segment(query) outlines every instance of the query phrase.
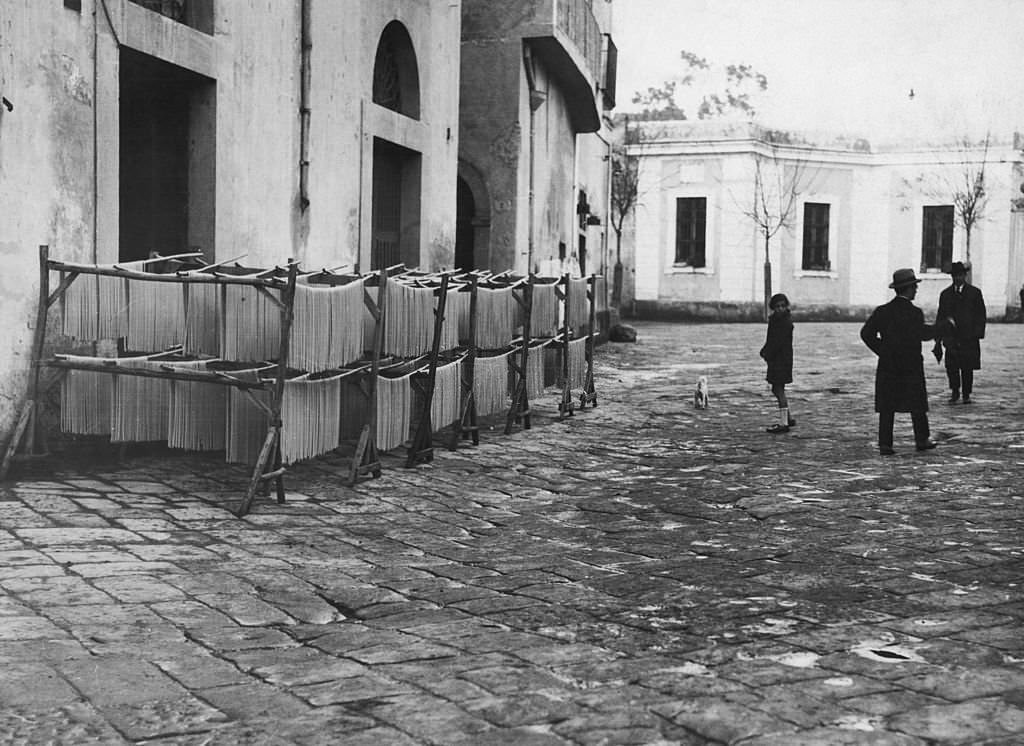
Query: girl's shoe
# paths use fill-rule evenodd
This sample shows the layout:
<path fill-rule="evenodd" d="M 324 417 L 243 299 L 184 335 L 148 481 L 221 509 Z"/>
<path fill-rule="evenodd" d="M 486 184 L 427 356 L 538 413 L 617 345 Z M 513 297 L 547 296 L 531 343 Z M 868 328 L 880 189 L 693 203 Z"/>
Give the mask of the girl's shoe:
<path fill-rule="evenodd" d="M 766 428 L 766 432 L 774 434 L 779 434 L 788 433 L 790 429 L 788 425 L 783 425 L 778 423 Z"/>

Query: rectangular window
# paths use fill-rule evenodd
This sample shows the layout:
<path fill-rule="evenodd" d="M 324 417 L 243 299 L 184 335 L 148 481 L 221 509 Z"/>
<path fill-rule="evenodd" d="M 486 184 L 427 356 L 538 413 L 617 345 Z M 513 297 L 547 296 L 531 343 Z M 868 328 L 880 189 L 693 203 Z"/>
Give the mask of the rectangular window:
<path fill-rule="evenodd" d="M 705 267 L 706 225 L 706 198 L 677 198 L 675 264 L 699 268 Z"/>
<path fill-rule="evenodd" d="M 831 269 L 829 254 L 829 229 L 830 205 L 823 203 L 809 203 L 804 204 L 803 227 L 803 243 L 802 270 L 821 270 L 826 271 Z"/>
<path fill-rule="evenodd" d="M 923 211 L 922 249 L 921 270 L 941 270 L 952 262 L 954 216 L 954 209 L 952 205 L 942 205 L 940 206 L 924 206 Z"/>

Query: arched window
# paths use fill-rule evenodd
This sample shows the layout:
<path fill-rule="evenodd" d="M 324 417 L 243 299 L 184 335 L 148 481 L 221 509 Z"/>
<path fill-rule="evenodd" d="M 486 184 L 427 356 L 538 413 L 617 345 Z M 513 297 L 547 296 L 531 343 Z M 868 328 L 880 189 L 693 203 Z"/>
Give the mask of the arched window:
<path fill-rule="evenodd" d="M 417 62 L 411 39 L 404 25 L 397 21 L 391 21 L 382 32 L 376 53 L 373 78 L 373 102 L 414 119 L 420 119 L 420 100 Z"/>

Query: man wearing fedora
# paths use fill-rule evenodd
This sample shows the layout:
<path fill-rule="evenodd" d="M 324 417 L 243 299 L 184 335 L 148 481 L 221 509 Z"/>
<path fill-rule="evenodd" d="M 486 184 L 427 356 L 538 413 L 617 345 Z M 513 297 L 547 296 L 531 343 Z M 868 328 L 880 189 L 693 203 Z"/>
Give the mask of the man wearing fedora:
<path fill-rule="evenodd" d="M 890 286 L 895 292 L 895 296 L 890 302 L 876 308 L 862 327 L 860 334 L 863 341 L 878 357 L 875 384 L 875 410 L 879 413 L 878 441 L 880 454 L 884 456 L 893 455 L 893 431 L 896 412 L 910 412 L 917 451 L 923 451 L 935 448 L 935 443 L 931 440 L 928 416 L 928 404 L 921 347 L 923 341 L 935 338 L 948 323 L 926 324 L 922 310 L 913 303 L 920 280 L 916 276 L 913 269 L 904 268 L 895 270 Z"/>
<path fill-rule="evenodd" d="M 938 318 L 952 318 L 956 326 L 942 335 L 941 341 L 945 348 L 945 366 L 951 395 L 948 403 L 955 404 L 962 398 L 964 404 L 970 404 L 973 390 L 974 371 L 981 368 L 980 340 L 985 337 L 986 311 L 981 290 L 967 282 L 967 267 L 960 261 L 952 263 L 949 273 L 952 277 L 952 285 L 944 289 L 939 296 Z"/>

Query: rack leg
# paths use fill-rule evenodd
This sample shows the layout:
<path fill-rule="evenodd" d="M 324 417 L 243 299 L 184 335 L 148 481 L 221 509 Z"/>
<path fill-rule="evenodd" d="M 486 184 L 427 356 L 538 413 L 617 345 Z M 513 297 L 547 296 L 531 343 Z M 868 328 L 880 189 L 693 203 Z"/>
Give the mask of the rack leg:
<path fill-rule="evenodd" d="M 0 469 L 0 481 L 6 479 L 10 464 L 23 438 L 28 425 L 33 416 L 35 406 L 35 402 L 30 400 L 25 405 L 19 417 L 17 424 L 6 449 Z"/>
<path fill-rule="evenodd" d="M 244 517 L 250 510 L 260 483 L 263 479 L 264 473 L 270 460 L 272 451 L 278 440 L 278 432 L 276 428 L 270 428 L 262 447 L 251 477 L 245 497 L 236 511 L 237 517 Z"/>
<path fill-rule="evenodd" d="M 286 500 L 283 475 L 284 471 L 282 464 L 280 436 L 278 437 L 274 451 L 275 454 L 274 461 L 275 484 L 278 504 L 284 504 Z"/>
<path fill-rule="evenodd" d="M 355 452 L 350 473 L 349 486 L 354 486 L 362 473 L 371 472 L 374 478 L 379 478 L 381 473 L 379 455 L 375 443 L 371 437 L 369 425 L 364 425 Z"/>
<path fill-rule="evenodd" d="M 479 445 L 479 430 L 474 399 L 471 392 L 467 397 L 462 406 L 459 419 L 453 424 L 452 433 L 448 450 L 456 450 L 460 439 L 472 439 L 473 445 Z"/>
<path fill-rule="evenodd" d="M 524 431 L 531 428 L 529 403 L 525 380 L 520 379 L 517 384 L 512 398 L 512 402 L 507 417 L 506 426 L 504 432 L 506 435 L 511 433 L 513 428 L 513 424 L 522 421 Z"/>
<path fill-rule="evenodd" d="M 563 386 L 562 396 L 558 408 L 559 414 L 561 417 L 574 415 L 574 405 L 571 388 L 567 378 Z"/>

